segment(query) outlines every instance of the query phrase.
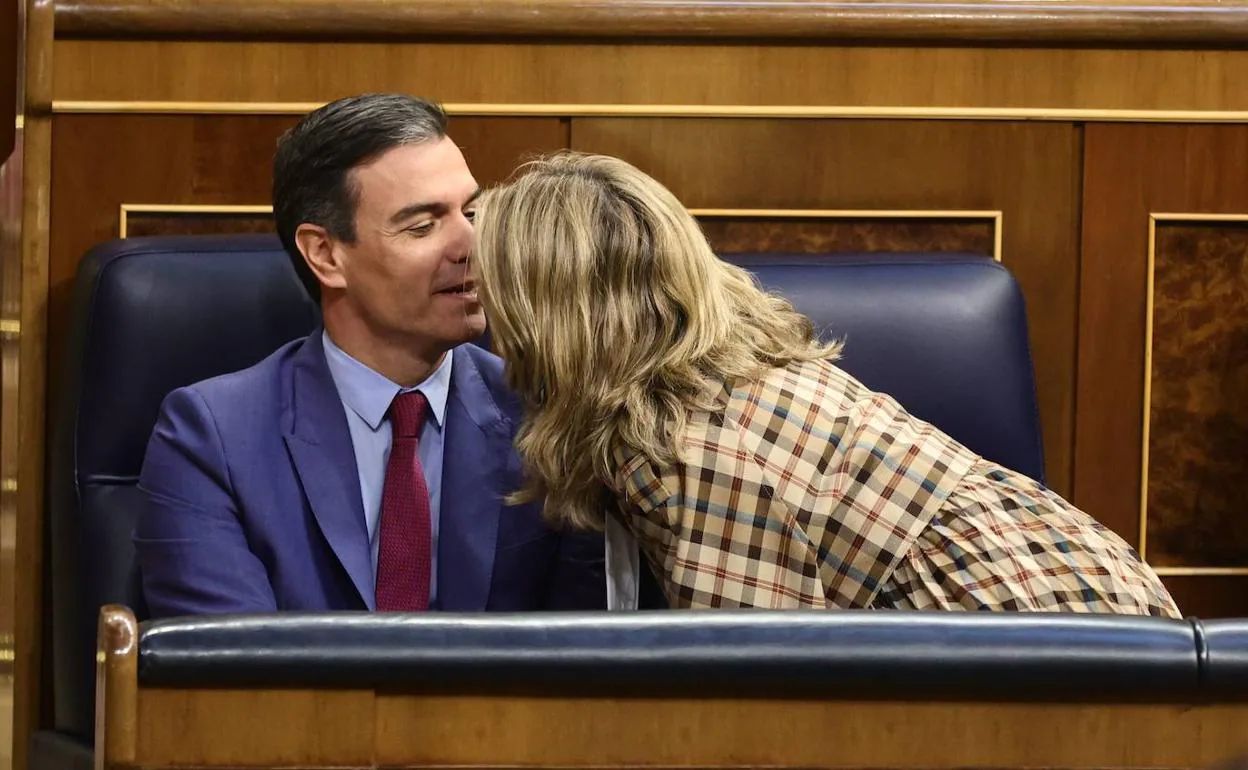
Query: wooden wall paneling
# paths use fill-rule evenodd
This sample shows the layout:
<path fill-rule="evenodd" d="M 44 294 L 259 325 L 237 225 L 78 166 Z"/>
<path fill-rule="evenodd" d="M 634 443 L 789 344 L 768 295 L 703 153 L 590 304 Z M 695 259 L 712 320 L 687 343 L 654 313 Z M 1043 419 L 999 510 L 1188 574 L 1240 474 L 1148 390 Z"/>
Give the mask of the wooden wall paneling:
<path fill-rule="evenodd" d="M 194 690 L 140 688 L 138 703 L 138 767 L 372 768 L 374 753 L 375 694 L 370 690 L 238 690 L 234 689 Z"/>
<path fill-rule="evenodd" d="M 17 105 L 18 61 L 18 0 L 5 0 L 0 6 L 0 164 L 4 163 L 14 147 Z"/>
<path fill-rule="evenodd" d="M 36 729 L 46 706 L 41 690 L 43 618 L 43 528 L 47 331 L 48 252 L 51 139 L 53 0 L 28 0 L 25 5 L 24 106 L 20 256 L 14 269 L 5 266 L 1 305 L 7 319 L 16 316 L 19 323 L 16 370 L 5 368 L 5 404 L 16 402 L 16 409 L 0 411 L 0 444 L 17 447 L 10 456 L 6 451 L 0 458 L 13 458 L 15 464 L 0 469 L 0 479 L 12 479 L 0 488 L 0 509 L 16 506 L 16 576 L 13 765 L 20 770 L 26 769 L 30 734 Z"/>
<path fill-rule="evenodd" d="M 1019 280 L 1027 300 L 1045 443 L 1048 482 L 1061 493 L 1069 493 L 1075 348 L 1079 132 L 1073 125 L 915 121 L 740 120 L 617 118 L 575 118 L 572 125 L 573 148 L 621 156 L 657 177 L 691 208 L 1003 210 L 1003 260 Z"/>
<path fill-rule="evenodd" d="M 696 43 L 541 42 L 521 41 L 485 42 L 354 43 L 58 40 L 55 96 L 57 101 L 323 102 L 345 94 L 374 90 L 408 91 L 451 103 L 521 105 L 689 105 L 705 109 L 736 105 L 839 107 L 846 113 L 880 107 L 1000 110 L 1033 108 L 1032 117 L 1047 117 L 1064 110 L 1248 110 L 1248 51 L 1124 50 L 1015 47 L 905 47 Z"/>
<path fill-rule="evenodd" d="M 651 697 L 464 696 L 382 696 L 377 699 L 377 764 L 390 767 L 430 764 L 439 766 L 726 767 L 959 768 L 1011 768 L 1208 767 L 1248 751 L 1248 739 L 1241 727 L 1248 710 L 1244 705 L 1057 703 L 907 702 L 783 698 Z"/>
<path fill-rule="evenodd" d="M 1248 750 L 1248 739 L 1241 728 L 1248 709 L 1244 704 L 1136 703 L 994 703 L 970 701 L 873 701 L 783 697 L 579 696 L 556 693 L 422 693 L 357 690 L 140 688 L 138 692 L 137 735 L 133 766 L 146 768 L 271 767 L 808 767 L 950 769 L 972 767 L 1129 768 L 1218 767 Z"/>
<path fill-rule="evenodd" d="M 14 426 L 18 418 L 17 381 L 20 334 L 20 309 L 12 301 L 13 287 L 20 285 L 23 141 L 18 130 L 13 154 L 0 167 L 0 426 Z M 17 514 L 15 488 L 17 460 L 17 442 L 0 432 L 0 770 L 8 770 L 12 758 L 13 730 L 15 632 L 18 594 L 16 534 Z"/>
<path fill-rule="evenodd" d="M 522 161 L 536 155 L 570 147 L 570 120 L 558 116 L 536 117 L 493 117 L 453 116 L 449 121 L 448 133 L 461 148 L 476 179 L 483 186 L 505 180 Z"/>
<path fill-rule="evenodd" d="M 16 534 L 17 514 L 15 489 L 18 446 L 3 431 L 17 422 L 17 369 L 20 341 L 20 308 L 14 300 L 21 281 L 21 222 L 23 214 L 22 158 L 24 150 L 17 115 L 24 52 L 20 30 L 24 22 L 21 2 L 11 0 L 0 4 L 0 770 L 11 769 L 14 751 L 15 703 L 14 677 L 16 616 L 18 599 Z"/>
<path fill-rule="evenodd" d="M 1140 537 L 1149 215 L 1169 212 L 1219 214 L 1248 213 L 1248 125 L 1173 125 L 1167 126 L 1091 124 L 1086 126 L 1082 241 L 1074 489 L 1075 501 L 1138 546 Z M 1240 608 L 1248 577 L 1235 579 L 1198 576 L 1171 583 L 1188 591 L 1197 583 L 1215 592 L 1202 597 L 1201 605 L 1227 615 Z M 1179 371 L 1166 376 L 1183 377 Z"/>
<path fill-rule="evenodd" d="M 1185 615 L 1203 618 L 1231 617 L 1236 618 L 1248 617 L 1248 592 L 1245 588 L 1245 577 L 1241 575 L 1164 575 L 1162 579 L 1177 604 Z"/>

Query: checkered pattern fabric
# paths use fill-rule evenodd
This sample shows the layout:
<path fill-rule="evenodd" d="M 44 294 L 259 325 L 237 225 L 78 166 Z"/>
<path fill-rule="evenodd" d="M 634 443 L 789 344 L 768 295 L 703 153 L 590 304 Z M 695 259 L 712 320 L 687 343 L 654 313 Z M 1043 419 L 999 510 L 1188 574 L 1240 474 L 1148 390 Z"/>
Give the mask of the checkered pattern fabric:
<path fill-rule="evenodd" d="M 1033 480 L 984 460 L 973 467 L 897 567 L 874 602 L 874 606 L 901 609 L 1075 611 L 1181 617 L 1178 608 L 1155 574 L 1120 537 Z"/>
<path fill-rule="evenodd" d="M 936 428 L 910 415 L 891 397 L 871 391 L 829 361 L 814 361 L 769 370 L 761 378 L 724 387 L 717 411 L 692 415 L 685 434 L 685 462 L 658 469 L 643 456 L 623 457 L 615 482 L 622 498 L 623 520 L 664 582 L 669 602 L 673 607 L 818 607 L 931 606 L 1141 612 L 1156 608 L 1170 615 L 1174 606 L 1158 580 L 1121 541 L 1065 502 L 1027 479 L 992 466 Z M 989 534 L 1011 519 L 1028 532 L 1048 528 L 1064 534 L 1065 544 L 1038 536 L 1026 541 L 965 536 L 945 554 L 946 563 L 922 562 L 924 548 L 943 553 L 956 521 L 978 520 Z M 1024 567 L 1002 552 L 1019 548 L 1029 553 Z M 972 591 L 958 581 L 983 584 L 970 605 L 960 599 Z M 1059 554 L 1047 560 L 1031 552 L 1051 548 Z"/>

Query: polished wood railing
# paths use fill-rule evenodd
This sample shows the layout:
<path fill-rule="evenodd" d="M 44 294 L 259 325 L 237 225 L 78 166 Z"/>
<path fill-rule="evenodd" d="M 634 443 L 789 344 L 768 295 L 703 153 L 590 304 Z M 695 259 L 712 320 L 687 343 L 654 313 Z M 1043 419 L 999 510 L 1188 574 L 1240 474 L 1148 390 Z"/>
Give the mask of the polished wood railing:
<path fill-rule="evenodd" d="M 246 0 L 62 0 L 56 3 L 58 34 L 70 37 L 138 37 L 284 39 L 392 39 L 506 36 L 537 37 L 705 38 L 793 39 L 826 42 L 918 42 L 962 45 L 972 43 L 1101 44 L 1239 46 L 1248 42 L 1248 7 L 1219 0 L 960 0 L 811 0 L 779 3 L 768 0 L 485 0 L 395 3 L 388 0 L 268 0 L 259 3 Z"/>

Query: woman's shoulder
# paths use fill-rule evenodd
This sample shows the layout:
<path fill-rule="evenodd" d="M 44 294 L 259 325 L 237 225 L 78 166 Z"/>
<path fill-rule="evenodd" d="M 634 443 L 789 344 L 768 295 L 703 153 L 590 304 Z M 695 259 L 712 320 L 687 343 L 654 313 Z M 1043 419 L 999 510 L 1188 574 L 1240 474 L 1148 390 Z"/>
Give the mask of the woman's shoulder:
<path fill-rule="evenodd" d="M 834 469 L 871 469 L 892 473 L 904 466 L 908 472 L 939 475 L 941 485 L 949 485 L 977 459 L 976 455 L 942 430 L 911 414 L 889 394 L 873 391 L 830 360 L 800 361 L 768 370 L 757 378 L 734 389 L 725 411 L 725 419 L 739 425 L 745 446 L 769 468 L 791 467 L 794 457 L 811 463 L 813 468 L 829 474 Z"/>
<path fill-rule="evenodd" d="M 757 424 L 776 425 L 777 419 L 786 420 L 796 417 L 809 417 L 809 412 L 834 420 L 838 414 L 852 410 L 856 404 L 880 397 L 830 360 L 818 359 L 806 361 L 794 361 L 785 366 L 768 368 L 755 377 L 736 383 L 725 403 L 724 417 L 748 428 Z"/>

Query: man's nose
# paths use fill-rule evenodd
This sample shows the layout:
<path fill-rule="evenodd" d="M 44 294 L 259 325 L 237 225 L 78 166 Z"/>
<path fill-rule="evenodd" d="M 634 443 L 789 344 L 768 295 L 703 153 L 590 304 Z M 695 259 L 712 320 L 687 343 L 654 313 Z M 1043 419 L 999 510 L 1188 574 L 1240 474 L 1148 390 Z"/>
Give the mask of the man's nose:
<path fill-rule="evenodd" d="M 462 263 L 468 260 L 473 246 L 475 236 L 472 224 L 462 213 L 455 224 L 456 229 L 448 254 L 448 259 L 455 263 Z"/>

